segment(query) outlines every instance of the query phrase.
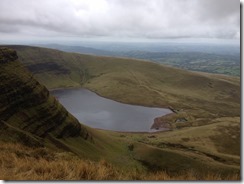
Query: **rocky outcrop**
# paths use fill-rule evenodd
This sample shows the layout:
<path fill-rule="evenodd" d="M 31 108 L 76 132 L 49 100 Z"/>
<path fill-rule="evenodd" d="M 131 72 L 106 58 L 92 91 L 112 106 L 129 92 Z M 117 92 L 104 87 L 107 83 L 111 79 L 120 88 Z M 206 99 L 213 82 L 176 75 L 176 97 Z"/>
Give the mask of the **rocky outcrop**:
<path fill-rule="evenodd" d="M 15 51 L 7 48 L 0 48 L 0 119 L 0 123 L 4 122 L 10 126 L 32 134 L 41 138 L 45 138 L 46 136 L 51 135 L 57 138 L 72 137 L 80 136 L 86 139 L 90 136 L 85 127 L 78 122 L 55 98 L 51 96 L 46 88 L 33 78 L 32 74 L 27 71 L 17 59 L 18 57 Z"/>
<path fill-rule="evenodd" d="M 151 129 L 157 129 L 155 130 L 166 129 L 171 129 L 172 127 L 171 128 L 171 123 L 169 117 L 173 116 L 175 114 L 173 113 L 169 114 L 168 114 L 163 117 L 165 118 L 159 117 L 155 118 L 154 121 L 153 126 L 152 124 Z"/>
<path fill-rule="evenodd" d="M 4 63 L 17 60 L 18 58 L 16 51 L 13 50 L 5 47 L 1 47 L 3 48 L 0 48 L 0 63 Z"/>
<path fill-rule="evenodd" d="M 151 129 L 157 129 L 155 130 L 164 129 L 168 129 L 166 130 L 172 129 L 181 128 L 189 126 L 192 126 L 192 121 L 193 123 L 194 119 L 190 114 L 183 110 L 175 110 L 177 109 L 170 108 L 172 111 L 173 112 L 164 116 L 155 118 L 154 121 L 153 126 L 152 124 Z"/>

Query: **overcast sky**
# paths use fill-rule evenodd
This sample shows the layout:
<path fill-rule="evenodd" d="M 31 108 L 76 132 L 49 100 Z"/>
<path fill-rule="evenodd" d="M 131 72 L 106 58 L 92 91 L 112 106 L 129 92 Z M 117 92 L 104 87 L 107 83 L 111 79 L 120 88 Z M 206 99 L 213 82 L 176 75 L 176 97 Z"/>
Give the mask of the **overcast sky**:
<path fill-rule="evenodd" d="M 74 39 L 91 38 L 95 39 L 104 38 L 108 38 L 117 40 L 130 39 L 154 39 L 177 38 L 212 38 L 235 39 L 240 39 L 240 0 L 0 0 L 0 40 L 43 39 L 64 39 L 70 40 Z"/>

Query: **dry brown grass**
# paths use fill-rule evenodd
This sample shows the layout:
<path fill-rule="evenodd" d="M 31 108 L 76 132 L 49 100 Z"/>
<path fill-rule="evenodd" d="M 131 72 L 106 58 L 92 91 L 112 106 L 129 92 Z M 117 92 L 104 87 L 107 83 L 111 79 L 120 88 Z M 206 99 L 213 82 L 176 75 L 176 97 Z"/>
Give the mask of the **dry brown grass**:
<path fill-rule="evenodd" d="M 203 177 L 200 177 L 193 171 L 172 176 L 164 171 L 153 173 L 140 172 L 132 169 L 130 172 L 126 171 L 122 171 L 103 160 L 99 162 L 94 162 L 87 160 L 82 160 L 71 153 L 63 152 L 53 152 L 45 148 L 31 148 L 23 146 L 19 144 L 7 143 L 0 143 L 0 179 L 7 180 L 240 180 L 240 175 L 234 175 L 226 176 L 223 178 L 219 175 L 213 174 L 209 174 Z"/>
<path fill-rule="evenodd" d="M 143 180 L 176 180 L 180 181 L 189 180 L 194 180 L 192 181 L 199 180 L 217 181 L 224 180 L 240 180 L 240 176 L 238 174 L 234 174 L 228 175 L 224 177 L 218 174 L 214 174 L 210 173 L 204 176 L 199 176 L 198 173 L 193 172 L 195 171 L 190 171 L 180 174 L 174 176 L 170 176 L 170 175 L 163 171 L 159 172 L 153 174 L 150 174 L 146 176 L 141 178 Z"/>
<path fill-rule="evenodd" d="M 112 166 L 103 161 L 96 163 L 86 160 L 80 159 L 71 153 L 54 153 L 44 148 L 32 148 L 24 147 L 18 144 L 1 144 L 0 149 L 1 149 L 0 164 L 0 178 L 6 180 L 102 180 L 113 179 L 116 172 L 114 172 Z"/>

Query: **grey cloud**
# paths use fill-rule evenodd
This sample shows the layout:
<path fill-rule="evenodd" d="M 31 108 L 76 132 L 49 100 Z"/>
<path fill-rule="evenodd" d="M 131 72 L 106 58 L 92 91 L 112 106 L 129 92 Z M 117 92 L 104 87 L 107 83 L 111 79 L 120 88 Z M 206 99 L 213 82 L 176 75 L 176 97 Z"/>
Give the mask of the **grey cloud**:
<path fill-rule="evenodd" d="M 206 17 L 210 19 L 217 20 L 224 19 L 230 15 L 233 14 L 239 14 L 240 10 L 240 2 L 235 0 L 234 1 L 230 0 L 215 0 L 215 3 L 213 3 L 213 0 L 203 0 L 205 1 L 200 1 L 200 6 L 198 6 L 199 8 L 200 14 L 198 15 L 203 17 L 202 18 Z"/>
<path fill-rule="evenodd" d="M 153 38 L 203 37 L 214 38 L 239 38 L 240 30 L 240 2 L 236 0 L 145 0 L 67 0 L 9 0 L 0 0 L 0 38 L 2 33 L 9 33 L 9 36 L 15 34 L 21 36 L 30 34 L 38 37 L 54 35 L 80 37 L 97 37 L 101 36 L 114 37 Z"/>
<path fill-rule="evenodd" d="M 0 33 L 16 33 L 20 32 L 20 31 L 19 27 L 15 26 L 16 25 L 12 25 L 1 23 L 0 24 Z"/>

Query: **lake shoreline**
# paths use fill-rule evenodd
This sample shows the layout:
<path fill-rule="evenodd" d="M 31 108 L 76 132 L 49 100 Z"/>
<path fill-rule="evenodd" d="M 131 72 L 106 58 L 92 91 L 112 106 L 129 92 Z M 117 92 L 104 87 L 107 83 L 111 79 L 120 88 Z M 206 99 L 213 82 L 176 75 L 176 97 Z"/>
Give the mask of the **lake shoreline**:
<path fill-rule="evenodd" d="M 62 87 L 64 88 L 60 87 L 62 88 L 53 88 L 47 89 L 50 91 L 48 92 L 53 92 L 61 90 L 79 89 L 84 89 L 94 93 L 99 96 L 106 99 L 115 101 L 116 102 L 128 105 L 140 106 L 144 107 L 153 108 L 162 108 L 170 110 L 173 112 L 175 112 L 171 109 L 174 109 L 170 106 L 159 106 L 147 105 L 132 103 L 127 103 L 117 100 L 110 98 L 107 97 L 102 95 L 95 91 L 88 88 L 82 87 Z"/>
<path fill-rule="evenodd" d="M 71 88 L 61 88 L 49 89 L 50 93 L 56 97 L 63 106 L 81 122 L 93 128 L 98 129 L 108 130 L 122 132 L 137 132 L 152 133 L 165 131 L 167 130 L 163 130 L 151 129 L 151 127 L 154 122 L 155 118 L 162 117 L 165 115 L 172 113 L 172 109 L 166 108 L 150 107 L 146 106 L 122 103 L 118 101 L 104 97 L 89 89 L 81 87 L 73 87 Z"/>

